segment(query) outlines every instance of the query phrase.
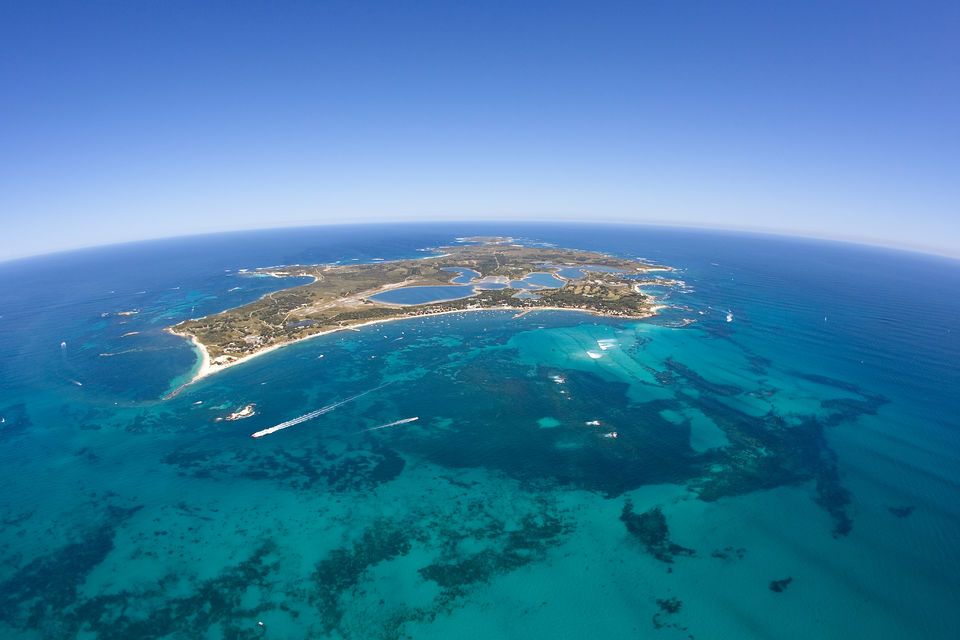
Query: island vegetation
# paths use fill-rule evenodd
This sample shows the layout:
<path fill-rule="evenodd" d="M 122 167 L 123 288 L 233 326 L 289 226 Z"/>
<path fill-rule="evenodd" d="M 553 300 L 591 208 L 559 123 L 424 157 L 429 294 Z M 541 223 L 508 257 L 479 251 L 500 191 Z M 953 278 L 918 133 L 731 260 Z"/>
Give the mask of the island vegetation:
<path fill-rule="evenodd" d="M 487 309 L 514 309 L 521 313 L 541 309 L 573 310 L 611 316 L 640 318 L 652 315 L 656 309 L 653 299 L 639 290 L 646 274 L 668 268 L 597 252 L 546 246 L 530 246 L 513 243 L 509 238 L 487 237 L 463 239 L 463 244 L 438 248 L 433 255 L 417 259 L 348 264 L 300 265 L 257 269 L 246 274 L 312 278 L 311 283 L 273 292 L 252 303 L 201 318 L 184 321 L 167 330 L 192 340 L 202 352 L 203 363 L 192 381 L 272 349 L 313 336 L 372 323 L 419 316 Z M 472 286 L 465 287 L 466 297 L 422 304 L 396 304 L 376 299 L 377 294 L 404 287 L 451 285 L 454 281 Z M 523 281 L 532 273 L 552 274 L 558 278 L 556 287 L 547 287 Z M 571 267 L 581 270 L 576 278 L 563 277 L 560 272 Z M 462 269 L 468 269 L 480 274 L 465 283 Z"/>

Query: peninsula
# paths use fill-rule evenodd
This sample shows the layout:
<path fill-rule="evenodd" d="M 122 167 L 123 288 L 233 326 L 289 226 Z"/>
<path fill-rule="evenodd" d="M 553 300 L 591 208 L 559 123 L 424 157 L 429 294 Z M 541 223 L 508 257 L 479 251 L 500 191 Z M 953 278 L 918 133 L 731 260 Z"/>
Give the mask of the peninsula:
<path fill-rule="evenodd" d="M 439 248 L 434 255 L 418 259 L 364 263 L 274 267 L 250 271 L 251 275 L 312 278 L 313 282 L 268 294 L 254 302 L 202 318 L 187 320 L 167 329 L 170 333 L 190 339 L 201 350 L 202 364 L 190 382 L 263 353 L 306 338 L 368 324 L 418 316 L 488 309 L 514 309 L 522 313 L 541 309 L 572 310 L 610 316 L 637 318 L 651 316 L 656 310 L 652 298 L 639 291 L 645 274 L 669 268 L 601 253 L 573 249 L 520 245 L 506 237 L 461 238 L 463 244 Z M 428 289 L 414 289 L 413 304 L 402 299 L 416 286 Z M 436 293 L 435 297 L 424 303 L 422 297 Z"/>

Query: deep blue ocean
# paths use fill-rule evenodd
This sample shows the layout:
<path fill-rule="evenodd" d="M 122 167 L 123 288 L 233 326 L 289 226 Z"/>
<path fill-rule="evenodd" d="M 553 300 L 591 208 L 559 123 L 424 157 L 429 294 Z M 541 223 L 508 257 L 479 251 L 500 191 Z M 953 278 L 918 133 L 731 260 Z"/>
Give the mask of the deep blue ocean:
<path fill-rule="evenodd" d="M 1 263 L 0 277 L 0 638 L 518 638 L 958 638 L 960 610 L 960 261 L 869 247 L 767 236 L 627 226 L 434 224 L 325 227 L 237 233 L 121 245 Z M 183 320 L 231 308 L 301 282 L 244 273 L 256 267 L 415 257 L 469 235 L 500 235 L 645 259 L 676 268 L 673 282 L 649 289 L 666 307 L 655 319 L 625 321 L 569 312 L 477 312 L 385 323 L 306 340 L 213 375 L 164 400 L 198 365 L 193 347 L 162 329 Z M 257 440 L 251 433 L 369 391 L 305 423 Z M 221 418 L 251 403 L 257 415 L 233 422 Z"/>

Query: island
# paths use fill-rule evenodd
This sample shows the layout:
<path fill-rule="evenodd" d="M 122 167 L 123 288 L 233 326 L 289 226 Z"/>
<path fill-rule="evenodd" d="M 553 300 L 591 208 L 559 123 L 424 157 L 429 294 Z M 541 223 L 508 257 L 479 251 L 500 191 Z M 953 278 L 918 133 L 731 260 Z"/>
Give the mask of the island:
<path fill-rule="evenodd" d="M 271 293 L 254 302 L 205 317 L 185 321 L 166 329 L 171 333 L 191 340 L 200 351 L 202 363 L 188 384 L 223 369 L 294 342 L 340 330 L 399 319 L 478 310 L 516 310 L 520 314 L 536 310 L 569 310 L 627 318 L 645 318 L 658 310 L 653 298 L 640 290 L 643 285 L 657 282 L 650 274 L 672 269 L 642 261 L 585 250 L 518 244 L 508 237 L 459 238 L 459 244 L 437 248 L 423 258 L 363 263 L 304 265 L 265 268 L 244 272 L 248 275 L 310 278 L 312 282 Z M 175 395 L 184 385 L 168 395 Z"/>

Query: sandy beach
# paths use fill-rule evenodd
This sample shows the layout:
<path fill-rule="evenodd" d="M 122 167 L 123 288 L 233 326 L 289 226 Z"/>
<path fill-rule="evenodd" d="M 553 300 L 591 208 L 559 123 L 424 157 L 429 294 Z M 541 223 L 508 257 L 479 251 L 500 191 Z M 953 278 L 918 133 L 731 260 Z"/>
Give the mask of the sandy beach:
<path fill-rule="evenodd" d="M 169 333 L 188 339 L 201 353 L 201 361 L 198 369 L 191 379 L 165 395 L 164 399 L 174 398 L 187 387 L 202 379 L 224 370 L 287 346 L 304 341 L 345 330 L 357 330 L 363 327 L 397 321 L 453 314 L 490 311 L 517 311 L 517 307 L 505 306 L 496 307 L 474 308 L 451 310 L 381 319 L 341 326 L 292 340 L 271 345 L 253 353 L 225 363 L 212 363 L 206 346 L 192 334 L 176 331 L 172 326 L 165 329 Z M 644 319 L 655 315 L 664 306 L 655 304 L 647 314 L 632 316 L 610 316 L 601 312 L 591 310 L 560 307 L 537 307 L 522 309 L 513 318 L 515 319 L 536 311 L 561 311 L 634 320 Z"/>

